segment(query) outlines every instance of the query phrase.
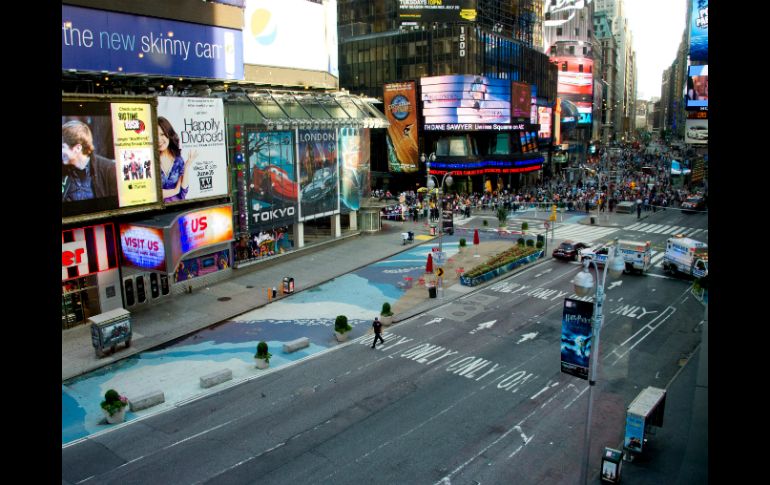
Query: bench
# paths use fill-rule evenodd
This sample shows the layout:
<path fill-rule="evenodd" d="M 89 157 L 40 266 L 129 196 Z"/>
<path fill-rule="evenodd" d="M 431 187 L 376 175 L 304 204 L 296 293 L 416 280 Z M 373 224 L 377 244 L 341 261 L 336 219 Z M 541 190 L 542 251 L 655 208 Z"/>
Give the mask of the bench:
<path fill-rule="evenodd" d="M 157 390 L 134 397 L 128 397 L 130 411 L 134 412 L 148 408 L 165 402 L 165 397 L 163 391 Z"/>
<path fill-rule="evenodd" d="M 309 338 L 306 337 L 302 337 L 289 342 L 288 342 L 283 345 L 283 352 L 290 353 L 309 346 L 310 342 Z"/>
<path fill-rule="evenodd" d="M 232 371 L 229 369 L 223 369 L 200 377 L 200 386 L 203 388 L 209 388 L 221 383 L 232 379 Z"/>

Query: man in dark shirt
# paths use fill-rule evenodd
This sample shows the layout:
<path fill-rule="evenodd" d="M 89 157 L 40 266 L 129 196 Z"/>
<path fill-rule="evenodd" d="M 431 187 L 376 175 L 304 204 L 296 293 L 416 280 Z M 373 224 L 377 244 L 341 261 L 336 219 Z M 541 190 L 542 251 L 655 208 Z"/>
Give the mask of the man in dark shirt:
<path fill-rule="evenodd" d="M 117 196 L 117 189 L 115 167 L 115 162 L 94 153 L 93 139 L 91 131 L 87 124 L 73 120 L 62 125 L 62 201 L 65 202 Z"/>
<path fill-rule="evenodd" d="M 378 317 L 375 317 L 372 326 L 373 327 L 375 336 L 371 348 L 375 348 L 378 339 L 379 339 L 381 343 L 385 343 L 381 336 L 382 327 L 382 323 L 378 320 Z"/>

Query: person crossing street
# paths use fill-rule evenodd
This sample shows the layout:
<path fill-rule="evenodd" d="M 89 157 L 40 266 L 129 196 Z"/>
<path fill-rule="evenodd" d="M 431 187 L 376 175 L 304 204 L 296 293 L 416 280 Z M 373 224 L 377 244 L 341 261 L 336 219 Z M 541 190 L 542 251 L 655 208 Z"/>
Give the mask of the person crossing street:
<path fill-rule="evenodd" d="M 375 317 L 372 326 L 374 330 L 374 334 L 375 334 L 373 342 L 371 348 L 374 349 L 376 345 L 378 338 L 384 345 L 384 341 L 381 336 L 382 327 L 382 323 L 379 321 L 378 317 Z"/>

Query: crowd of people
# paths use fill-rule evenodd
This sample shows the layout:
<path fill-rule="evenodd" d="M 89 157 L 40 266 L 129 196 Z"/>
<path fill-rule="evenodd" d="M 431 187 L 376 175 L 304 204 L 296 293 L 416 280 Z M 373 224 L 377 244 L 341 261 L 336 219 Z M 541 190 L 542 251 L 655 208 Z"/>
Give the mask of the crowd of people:
<path fill-rule="evenodd" d="M 676 208 L 696 189 L 691 186 L 674 184 L 670 174 L 671 156 L 670 151 L 641 147 L 637 149 L 626 149 L 610 151 L 601 149 L 583 166 L 582 175 L 575 181 L 569 180 L 567 171 L 563 171 L 537 185 L 482 193 L 448 193 L 443 195 L 444 211 L 450 207 L 458 217 L 469 217 L 473 211 L 496 210 L 500 206 L 509 211 L 521 210 L 534 204 L 547 208 L 554 204 L 569 211 L 588 212 L 596 210 L 613 212 L 619 202 L 630 201 L 642 211 L 664 210 L 669 207 Z M 372 193 L 381 200 L 393 200 L 394 204 L 382 210 L 382 217 L 392 220 L 414 220 L 428 219 L 432 222 L 438 220 L 438 209 L 433 198 L 410 191 L 394 195 L 388 191 L 377 190 Z"/>

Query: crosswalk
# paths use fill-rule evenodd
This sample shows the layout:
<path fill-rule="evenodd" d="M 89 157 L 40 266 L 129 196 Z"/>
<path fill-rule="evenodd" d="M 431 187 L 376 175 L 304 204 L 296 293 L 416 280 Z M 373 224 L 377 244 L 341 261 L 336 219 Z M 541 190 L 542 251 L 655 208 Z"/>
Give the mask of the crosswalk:
<path fill-rule="evenodd" d="M 692 228 L 681 226 L 676 226 L 661 224 L 652 224 L 639 222 L 625 227 L 625 230 L 648 233 L 663 234 L 669 235 L 680 234 L 687 237 L 699 236 L 706 237 L 709 229 Z"/>

